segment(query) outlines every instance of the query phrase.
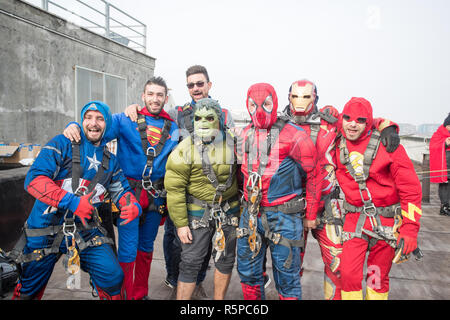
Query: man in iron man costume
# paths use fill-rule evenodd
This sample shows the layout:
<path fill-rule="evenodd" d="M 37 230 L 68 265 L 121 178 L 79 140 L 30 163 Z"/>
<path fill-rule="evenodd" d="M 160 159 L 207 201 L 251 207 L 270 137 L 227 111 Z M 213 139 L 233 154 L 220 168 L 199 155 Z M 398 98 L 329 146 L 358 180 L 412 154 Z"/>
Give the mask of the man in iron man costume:
<path fill-rule="evenodd" d="M 368 250 L 366 284 L 366 300 L 388 299 L 389 285 L 389 273 L 393 262 L 398 263 L 406 259 L 411 252 L 415 253 L 417 246 L 417 236 L 420 226 L 420 219 L 422 215 L 421 204 L 422 195 L 420 182 L 415 172 L 414 167 L 405 150 L 401 145 L 391 153 L 387 152 L 386 148 L 380 141 L 380 133 L 373 124 L 372 108 L 370 102 L 363 98 L 352 98 L 345 106 L 337 124 L 342 135 L 337 142 L 336 155 L 336 175 L 345 197 L 343 207 L 346 212 L 343 234 L 344 243 L 341 258 L 342 299 L 363 299 L 362 285 L 364 264 Z"/>
<path fill-rule="evenodd" d="M 281 299 L 301 299 L 300 268 L 300 251 L 303 245 L 303 228 L 315 228 L 317 211 L 320 194 L 320 184 L 316 174 L 316 149 L 305 131 L 286 119 L 277 119 L 278 100 L 275 90 L 270 84 L 258 83 L 248 89 L 246 106 L 253 122 L 243 129 L 238 146 L 243 157 L 241 169 L 244 179 L 243 211 L 237 231 L 237 267 L 241 281 L 244 299 L 265 299 L 264 289 L 263 264 L 268 246 L 271 250 L 275 285 Z M 302 196 L 306 187 L 306 198 Z M 306 211 L 306 220 L 302 220 Z"/>
<path fill-rule="evenodd" d="M 333 106 L 326 106 L 319 111 L 317 107 L 318 96 L 316 84 L 305 79 L 293 82 L 289 90 L 289 105 L 284 109 L 284 114 L 308 133 L 316 147 L 317 155 L 320 168 L 318 173 L 321 184 L 321 198 L 317 220 L 319 224 L 316 229 L 312 229 L 312 234 L 319 244 L 324 265 L 324 297 L 328 300 L 341 300 L 341 284 L 339 267 L 342 250 L 342 228 L 343 224 L 341 211 L 338 200 L 340 191 L 336 179 L 335 173 L 336 165 L 334 161 L 335 151 L 335 141 L 337 134 L 336 123 L 340 114 Z M 398 146 L 399 140 L 394 124 L 388 120 L 376 119 L 375 124 L 383 133 L 383 143 L 387 145 L 390 152 Z M 305 246 L 306 246 L 308 232 L 304 232 Z M 301 254 L 303 260 L 304 250 Z"/>

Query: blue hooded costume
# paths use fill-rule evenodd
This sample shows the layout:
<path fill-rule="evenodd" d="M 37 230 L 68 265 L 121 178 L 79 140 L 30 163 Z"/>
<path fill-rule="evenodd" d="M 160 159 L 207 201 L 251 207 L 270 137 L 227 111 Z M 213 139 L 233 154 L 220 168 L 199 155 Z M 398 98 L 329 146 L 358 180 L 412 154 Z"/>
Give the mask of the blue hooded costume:
<path fill-rule="evenodd" d="M 112 201 L 120 209 L 125 203 L 125 196 L 130 195 L 131 202 L 141 210 L 123 173 L 115 156 L 107 151 L 105 136 L 111 128 L 112 117 L 108 106 L 101 101 L 91 101 L 82 108 L 80 119 L 84 119 L 85 113 L 91 110 L 99 111 L 104 117 L 106 124 L 102 139 L 97 147 L 88 140 L 82 130 L 79 148 L 80 171 L 79 183 L 72 187 L 72 178 L 75 165 L 72 143 L 62 135 L 57 135 L 44 146 L 28 172 L 25 181 L 25 188 L 36 200 L 25 226 L 26 244 L 23 251 L 23 270 L 20 281 L 16 288 L 13 298 L 40 298 L 51 275 L 55 264 L 61 255 L 68 251 L 61 226 L 73 218 L 76 226 L 74 234 L 81 261 L 81 269 L 89 273 L 100 297 L 106 299 L 123 299 L 123 274 L 119 261 L 134 261 L 136 255 L 138 236 L 138 218 L 122 226 L 118 222 L 119 243 L 118 260 L 103 229 L 94 219 L 87 220 L 89 226 L 83 227 L 78 216 L 72 215 L 80 205 L 81 194 L 74 194 L 79 187 L 88 188 L 93 191 L 92 205 L 97 208 L 104 200 L 104 196 L 108 193 Z M 68 236 L 67 243 L 72 244 L 72 236 Z M 32 256 L 39 251 L 42 257 Z M 95 180 L 95 186 L 90 184 Z"/>

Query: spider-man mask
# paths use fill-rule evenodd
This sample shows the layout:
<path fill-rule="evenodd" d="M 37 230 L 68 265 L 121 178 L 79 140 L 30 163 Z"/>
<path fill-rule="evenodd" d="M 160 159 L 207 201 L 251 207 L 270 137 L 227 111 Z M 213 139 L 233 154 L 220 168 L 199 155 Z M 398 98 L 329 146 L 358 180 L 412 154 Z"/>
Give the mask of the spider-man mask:
<path fill-rule="evenodd" d="M 270 84 L 264 83 L 253 84 L 248 90 L 246 105 L 251 118 L 256 128 L 266 129 L 270 128 L 277 120 L 277 115 L 278 101 L 276 93 L 274 88 Z"/>

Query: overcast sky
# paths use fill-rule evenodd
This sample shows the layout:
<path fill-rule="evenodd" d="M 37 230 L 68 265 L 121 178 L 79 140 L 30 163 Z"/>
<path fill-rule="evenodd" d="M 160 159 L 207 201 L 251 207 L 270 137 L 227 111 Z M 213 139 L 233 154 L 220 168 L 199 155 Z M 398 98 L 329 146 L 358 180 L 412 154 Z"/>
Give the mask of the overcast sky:
<path fill-rule="evenodd" d="M 330 104 L 342 111 L 344 104 L 353 96 L 366 97 L 373 105 L 374 115 L 388 118 L 400 123 L 441 123 L 450 111 L 450 0 L 224 0 L 220 1 L 208 0 L 109 0 L 115 5 L 134 16 L 147 25 L 147 54 L 156 59 L 155 75 L 159 75 L 166 79 L 176 104 L 183 104 L 190 100 L 186 86 L 185 70 L 192 64 L 201 64 L 207 68 L 213 85 L 210 94 L 224 106 L 237 113 L 246 112 L 245 103 L 247 88 L 256 82 L 267 82 L 275 86 L 279 99 L 279 110 L 286 105 L 289 86 L 293 81 L 306 78 L 316 83 L 319 96 L 318 107 Z"/>

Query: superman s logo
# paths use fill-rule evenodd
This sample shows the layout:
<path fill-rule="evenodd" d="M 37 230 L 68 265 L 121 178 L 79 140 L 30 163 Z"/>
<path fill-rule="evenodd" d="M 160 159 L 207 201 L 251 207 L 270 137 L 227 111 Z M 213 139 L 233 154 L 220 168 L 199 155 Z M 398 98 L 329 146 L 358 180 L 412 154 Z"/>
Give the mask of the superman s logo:
<path fill-rule="evenodd" d="M 147 134 L 147 139 L 152 147 L 156 146 L 159 142 L 161 138 L 162 134 L 162 130 L 161 128 L 149 125 L 148 124 L 146 132 Z"/>

